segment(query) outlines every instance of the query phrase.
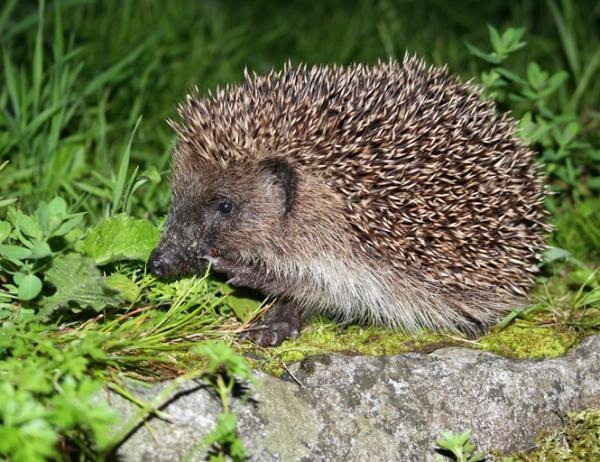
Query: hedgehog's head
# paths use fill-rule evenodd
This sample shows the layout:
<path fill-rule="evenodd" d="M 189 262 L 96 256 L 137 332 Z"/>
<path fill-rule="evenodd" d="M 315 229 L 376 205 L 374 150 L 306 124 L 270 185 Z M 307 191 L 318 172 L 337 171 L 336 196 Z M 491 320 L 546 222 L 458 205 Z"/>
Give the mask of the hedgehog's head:
<path fill-rule="evenodd" d="M 188 273 L 201 273 L 206 270 L 207 257 L 246 258 L 261 251 L 266 246 L 275 247 L 274 237 L 281 236 L 286 218 L 293 212 L 297 179 L 295 168 L 286 160 L 277 156 L 256 161 L 230 161 L 227 166 L 206 162 L 192 167 L 187 163 L 175 162 L 172 183 L 173 191 L 171 207 L 160 242 L 152 254 L 148 263 L 149 271 L 162 277 Z"/>

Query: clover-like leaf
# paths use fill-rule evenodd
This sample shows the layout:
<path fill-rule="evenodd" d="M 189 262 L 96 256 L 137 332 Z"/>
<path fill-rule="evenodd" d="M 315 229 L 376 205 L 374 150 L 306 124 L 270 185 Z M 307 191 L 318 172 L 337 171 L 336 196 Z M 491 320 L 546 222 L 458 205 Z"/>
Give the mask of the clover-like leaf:
<path fill-rule="evenodd" d="M 18 287 L 18 298 L 23 301 L 28 301 L 33 299 L 37 297 L 40 293 L 42 289 L 42 282 L 36 275 L 32 274 L 28 274 L 19 280 Z"/>

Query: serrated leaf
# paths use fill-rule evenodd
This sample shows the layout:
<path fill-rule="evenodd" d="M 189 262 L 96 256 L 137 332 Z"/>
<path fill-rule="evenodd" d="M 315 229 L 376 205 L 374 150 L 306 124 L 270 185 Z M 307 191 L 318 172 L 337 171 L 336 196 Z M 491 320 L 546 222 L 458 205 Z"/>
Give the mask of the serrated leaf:
<path fill-rule="evenodd" d="M 30 274 L 20 279 L 18 287 L 18 296 L 19 300 L 26 301 L 32 300 L 39 295 L 42 289 L 42 282 L 35 274 Z"/>
<path fill-rule="evenodd" d="M 103 221 L 89 231 L 86 237 L 76 248 L 93 259 L 97 264 L 102 265 L 117 261 L 128 260 L 137 260 L 146 261 L 158 242 L 160 235 L 159 230 L 149 222 L 122 215 L 118 215 Z"/>
<path fill-rule="evenodd" d="M 45 300 L 45 313 L 48 314 L 60 307 L 75 304 L 81 308 L 90 308 L 99 311 L 108 306 L 114 306 L 122 301 L 122 297 L 118 295 L 116 291 L 106 286 L 104 279 L 93 260 L 77 254 L 69 254 L 55 259 L 51 269 L 47 271 L 46 278 L 56 289 L 56 293 Z"/>

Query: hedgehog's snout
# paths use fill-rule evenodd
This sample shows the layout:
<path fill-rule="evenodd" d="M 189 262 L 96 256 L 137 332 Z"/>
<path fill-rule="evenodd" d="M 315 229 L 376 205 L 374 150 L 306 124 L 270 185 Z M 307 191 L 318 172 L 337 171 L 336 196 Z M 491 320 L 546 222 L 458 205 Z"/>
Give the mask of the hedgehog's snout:
<path fill-rule="evenodd" d="M 163 278 L 175 275 L 180 272 L 181 266 L 179 259 L 174 252 L 165 251 L 158 247 L 151 254 L 147 264 L 147 267 L 150 272 L 155 275 Z"/>
<path fill-rule="evenodd" d="M 147 267 L 148 271 L 157 276 L 163 278 L 167 278 L 189 274 L 203 274 L 206 270 L 208 266 L 208 261 L 202 258 L 194 258 L 190 252 L 182 252 L 180 247 L 175 246 L 171 247 L 163 243 L 156 247 L 151 254 L 147 263 Z"/>

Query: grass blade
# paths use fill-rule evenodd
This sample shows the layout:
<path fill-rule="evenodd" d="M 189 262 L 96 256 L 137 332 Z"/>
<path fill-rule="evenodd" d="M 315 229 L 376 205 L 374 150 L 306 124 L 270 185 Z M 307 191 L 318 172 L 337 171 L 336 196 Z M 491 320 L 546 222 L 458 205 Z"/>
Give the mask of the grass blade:
<path fill-rule="evenodd" d="M 579 82 L 581 73 L 577 43 L 572 30 L 567 25 L 562 14 L 556 4 L 553 0 L 547 0 L 547 4 L 554 19 L 563 47 L 567 59 L 572 72 L 575 77 L 576 82 Z"/>
<path fill-rule="evenodd" d="M 141 121 L 142 117 L 140 115 L 134 127 L 122 158 L 113 192 L 113 198 L 111 212 L 112 214 L 116 214 L 122 201 L 123 193 L 127 177 L 132 143 L 133 139 Z"/>
<path fill-rule="evenodd" d="M 44 24 L 45 0 L 40 0 L 38 13 L 39 17 L 38 28 L 36 38 L 32 72 L 33 76 L 34 104 L 33 113 L 37 114 L 40 99 L 43 76 L 43 40 Z"/>

